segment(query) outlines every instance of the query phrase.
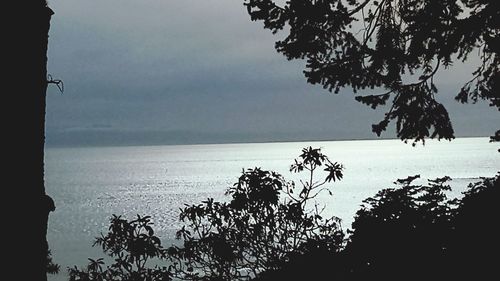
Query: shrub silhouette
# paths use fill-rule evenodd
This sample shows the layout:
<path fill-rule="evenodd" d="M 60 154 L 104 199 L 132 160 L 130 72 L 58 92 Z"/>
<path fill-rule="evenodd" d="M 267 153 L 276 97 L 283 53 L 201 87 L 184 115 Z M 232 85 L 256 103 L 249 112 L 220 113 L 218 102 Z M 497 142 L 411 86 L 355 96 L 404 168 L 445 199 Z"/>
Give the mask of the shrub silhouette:
<path fill-rule="evenodd" d="M 162 246 L 159 238 L 154 233 L 150 216 L 142 217 L 138 215 L 136 219 L 129 221 L 119 216 L 114 215 L 110 220 L 109 232 L 95 239 L 94 246 L 101 246 L 103 251 L 115 261 L 110 266 L 106 266 L 103 258 L 95 259 L 89 258 L 89 263 L 86 268 L 80 269 L 76 267 L 69 269 L 70 281 L 98 281 L 109 280 L 132 281 L 157 281 L 170 280 L 170 276 L 166 267 L 161 267 L 157 266 L 151 267 L 146 263 L 151 260 L 165 259 L 165 250 Z"/>
<path fill-rule="evenodd" d="M 449 258 L 449 248 L 450 238 L 453 234 L 453 218 L 457 201 L 448 199 L 445 192 L 451 189 L 447 182 L 451 178 L 447 177 L 430 180 L 427 185 L 417 185 L 412 183 L 420 176 L 413 176 L 396 182 L 401 188 L 384 189 L 375 196 L 364 201 L 365 205 L 357 212 L 348 245 L 345 250 L 345 256 L 350 274 L 349 279 L 362 280 L 366 278 L 417 279 L 429 278 L 434 279 L 443 278 L 447 279 L 446 270 L 442 267 Z"/>
<path fill-rule="evenodd" d="M 374 197 L 366 199 L 358 212 L 347 239 L 342 231 L 339 218 L 334 217 L 324 218 L 314 199 L 320 192 L 330 192 L 327 184 L 342 179 L 342 165 L 330 161 L 320 149 L 305 148 L 289 169 L 293 172 L 305 172 L 307 179 L 300 182 L 300 187 L 276 173 L 256 168 L 243 171 L 237 182 L 226 191 L 231 199 L 224 203 L 208 199 L 197 205 L 187 206 L 181 210 L 180 219 L 186 224 L 177 232 L 177 238 L 182 240 L 182 244 L 164 249 L 159 239 L 154 233 L 150 217 L 139 217 L 131 222 L 114 215 L 108 233 L 97 239 L 94 245 L 98 245 L 116 262 L 106 268 L 103 259 L 91 260 L 86 269 L 70 268 L 70 280 L 251 280 L 322 280 L 326 279 L 347 280 L 410 280 L 487 279 L 498 274 L 495 256 L 499 252 L 498 231 L 500 172 L 495 178 L 485 178 L 469 187 L 462 198 L 449 199 L 446 194 L 450 189 L 448 177 L 427 180 L 427 184 L 415 184 L 418 175 L 395 181 L 398 187 L 381 190 Z M 155 260 L 165 266 L 147 267 L 148 260 Z M 317 180 L 319 168 L 326 172 L 322 180 Z"/>
<path fill-rule="evenodd" d="M 324 218 L 318 205 L 313 202 L 314 198 L 323 192 L 330 192 L 328 185 L 342 178 L 343 165 L 331 161 L 320 150 L 309 147 L 302 150 L 302 153 L 289 168 L 294 173 L 307 173 L 307 178 L 298 186 L 293 182 L 288 182 L 279 174 L 257 168 L 245 170 L 235 184 L 227 190 L 226 194 L 230 196 L 229 202 L 216 202 L 210 198 L 197 205 L 187 206 L 181 210 L 180 219 L 187 224 L 177 232 L 177 238 L 183 240 L 182 246 L 172 246 L 167 249 L 162 247 L 159 239 L 154 234 L 149 217 L 140 217 L 130 222 L 118 216 L 113 216 L 108 234 L 98 238 L 94 244 L 101 246 L 104 252 L 115 259 L 115 263 L 106 267 L 103 259 L 91 260 L 86 269 L 73 268 L 69 270 L 71 280 L 170 280 L 170 278 L 188 280 L 247 280 L 255 277 L 265 271 L 278 270 L 294 256 L 317 250 L 332 252 L 339 252 L 344 241 L 344 237 L 339 219 L 335 217 Z M 147 268 L 146 263 L 150 259 L 156 259 L 160 262 L 165 263 L 164 267 Z M 325 175 L 321 180 L 317 179 L 318 169 L 322 169 Z"/>
<path fill-rule="evenodd" d="M 500 172 L 494 178 L 484 178 L 480 181 L 469 185 L 469 189 L 464 193 L 464 197 L 459 203 L 454 220 L 456 234 L 452 241 L 450 254 L 453 258 L 453 264 L 457 277 L 470 279 L 485 280 L 492 278 L 492 276 L 500 276 L 500 271 L 498 267 L 498 253 L 500 253 L 500 244 L 499 240 L 500 234 L 499 226 L 500 216 L 500 206 L 498 202 L 500 198 Z"/>
<path fill-rule="evenodd" d="M 255 168 L 244 171 L 236 184 L 225 193 L 232 198 L 228 203 L 214 202 L 211 198 L 201 204 L 187 207 L 181 211 L 181 219 L 188 224 L 178 232 L 178 237 L 184 240 L 183 247 L 169 247 L 169 257 L 173 263 L 172 272 L 175 277 L 191 280 L 246 280 L 259 276 L 262 272 L 280 269 L 293 255 L 307 252 L 314 248 L 335 252 L 340 250 L 343 242 L 343 235 L 339 219 L 335 217 L 327 218 L 322 217 L 320 209 L 312 201 L 320 192 L 329 191 L 325 184 L 342 179 L 342 165 L 330 161 L 320 150 L 309 147 L 302 150 L 301 154 L 290 167 L 290 171 L 298 173 L 305 172 L 308 178 L 301 182 L 301 186 L 296 186 L 294 182 L 288 182 L 279 174 Z M 317 171 L 321 166 L 327 175 L 321 180 L 316 179 Z"/>
<path fill-rule="evenodd" d="M 266 272 L 260 275 L 258 280 L 421 280 L 488 280 L 499 273 L 495 257 L 500 249 L 498 224 L 500 211 L 498 204 L 500 184 L 500 174 L 493 178 L 484 178 L 480 181 L 469 185 L 462 199 L 449 199 L 445 193 L 451 188 L 447 183 L 451 178 L 447 177 L 430 180 L 425 185 L 413 184 L 419 175 L 396 181 L 398 188 L 385 189 L 364 201 L 364 205 L 357 213 L 345 247 L 339 252 L 331 252 L 318 249 L 297 254 L 280 269 Z"/>
<path fill-rule="evenodd" d="M 60 265 L 56 263 L 53 262 L 52 255 L 50 250 L 47 251 L 46 264 L 46 269 L 48 274 L 58 274 L 60 270 Z"/>

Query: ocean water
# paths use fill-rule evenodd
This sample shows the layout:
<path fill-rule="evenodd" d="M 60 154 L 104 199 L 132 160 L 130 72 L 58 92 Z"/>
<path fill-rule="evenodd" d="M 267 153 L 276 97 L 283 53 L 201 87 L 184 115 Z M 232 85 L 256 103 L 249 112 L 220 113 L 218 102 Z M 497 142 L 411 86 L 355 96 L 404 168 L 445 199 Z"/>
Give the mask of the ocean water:
<path fill-rule="evenodd" d="M 320 148 L 331 160 L 342 163 L 345 167 L 343 180 L 332 184 L 332 197 L 325 193 L 317 200 L 324 205 L 326 214 L 341 217 L 344 228 L 349 228 L 355 214 L 364 200 L 384 188 L 393 187 L 396 179 L 418 174 L 425 180 L 447 175 L 452 177 L 453 196 L 458 196 L 468 183 L 477 181 L 479 177 L 492 177 L 500 170 L 500 155 L 497 151 L 498 144 L 488 142 L 488 138 L 459 138 L 452 141 L 428 141 L 425 146 L 413 147 L 398 140 L 378 140 L 270 143 L 197 145 L 114 147 L 70 148 L 46 148 L 45 175 L 47 192 L 56 201 L 56 211 L 51 214 L 49 221 L 48 240 L 55 261 L 61 265 L 63 272 L 55 276 L 49 276 L 49 280 L 67 280 L 66 268 L 74 265 L 85 266 L 88 258 L 104 256 L 99 249 L 90 247 L 95 237 L 107 230 L 109 219 L 113 213 L 131 218 L 137 214 L 152 216 L 158 233 L 166 244 L 172 243 L 175 231 L 181 226 L 178 221 L 179 208 L 187 204 L 197 203 L 209 197 L 219 200 L 225 200 L 224 191 L 235 182 L 243 169 L 258 167 L 279 172 L 287 179 L 297 181 L 306 176 L 289 173 L 289 166 L 305 147 Z"/>

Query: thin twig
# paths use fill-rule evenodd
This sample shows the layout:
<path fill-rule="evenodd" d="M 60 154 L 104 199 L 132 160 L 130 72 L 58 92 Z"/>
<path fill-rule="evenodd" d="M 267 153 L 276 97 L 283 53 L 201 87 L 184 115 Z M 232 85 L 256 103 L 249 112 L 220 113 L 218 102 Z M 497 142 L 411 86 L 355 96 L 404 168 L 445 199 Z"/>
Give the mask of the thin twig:
<path fill-rule="evenodd" d="M 59 90 L 62 95 L 64 92 L 64 84 L 62 80 L 58 79 L 53 79 L 53 78 L 49 73 L 47 79 L 47 84 L 55 84 Z"/>

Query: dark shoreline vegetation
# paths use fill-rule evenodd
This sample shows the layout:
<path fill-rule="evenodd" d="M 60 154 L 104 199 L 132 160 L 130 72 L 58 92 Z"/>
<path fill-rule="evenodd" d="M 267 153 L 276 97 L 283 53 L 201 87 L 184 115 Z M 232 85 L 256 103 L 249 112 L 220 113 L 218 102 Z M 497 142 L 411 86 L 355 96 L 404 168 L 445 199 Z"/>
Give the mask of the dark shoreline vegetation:
<path fill-rule="evenodd" d="M 495 256 L 499 250 L 497 222 L 500 208 L 496 201 L 500 186 L 500 174 L 469 185 L 462 198 L 449 199 L 445 193 L 451 189 L 447 182 L 449 177 L 433 179 L 422 185 L 414 183 L 418 175 L 395 181 L 396 187 L 381 190 L 374 196 L 365 200 L 352 225 L 352 230 L 344 231 L 337 217 L 324 218 L 321 213 L 322 208 L 313 201 L 320 192 L 334 193 L 334 183 L 342 179 L 343 165 L 329 160 L 319 149 L 303 148 L 301 154 L 290 167 L 290 171 L 304 174 L 303 180 L 298 183 L 286 180 L 277 173 L 256 168 L 243 171 L 238 181 L 225 192 L 231 199 L 227 202 L 216 202 L 210 198 L 197 205 L 187 206 L 181 210 L 180 219 L 185 225 L 176 233 L 180 244 L 164 248 L 154 231 L 151 219 L 148 215 L 130 220 L 114 215 L 110 221 L 109 232 L 96 238 L 94 245 L 100 247 L 113 263 L 107 266 L 103 258 L 91 259 L 85 268 L 69 267 L 70 280 L 243 280 L 322 280 L 327 279 L 350 280 L 386 279 L 393 280 L 445 280 L 464 277 L 482 280 L 496 275 Z"/>

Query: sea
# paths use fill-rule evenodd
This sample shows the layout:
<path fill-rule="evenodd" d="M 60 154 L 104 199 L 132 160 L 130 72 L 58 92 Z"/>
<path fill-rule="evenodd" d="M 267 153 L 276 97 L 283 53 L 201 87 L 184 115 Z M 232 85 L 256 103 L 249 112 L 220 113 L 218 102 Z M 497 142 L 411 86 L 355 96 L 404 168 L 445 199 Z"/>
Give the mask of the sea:
<path fill-rule="evenodd" d="M 420 174 L 420 182 L 439 177 L 451 176 L 452 196 L 459 197 L 469 183 L 479 181 L 481 177 L 493 177 L 500 169 L 499 143 L 490 143 L 487 137 L 474 138 L 458 138 L 451 141 L 433 140 L 414 146 L 395 140 L 318 141 L 296 142 L 149 146 L 95 147 L 45 148 L 45 180 L 47 193 L 54 199 L 57 208 L 49 217 L 48 239 L 54 261 L 61 266 L 61 274 L 48 276 L 51 281 L 68 280 L 67 267 L 85 266 L 90 258 L 105 257 L 98 247 L 91 247 L 95 237 L 107 231 L 109 220 L 114 213 L 132 219 L 138 214 L 152 216 L 156 233 L 162 238 L 164 246 L 175 243 L 175 232 L 183 225 L 178 221 L 179 210 L 186 205 L 197 204 L 210 197 L 220 201 L 228 200 L 225 191 L 236 182 L 243 170 L 256 167 L 277 172 L 299 184 L 301 179 L 307 179 L 306 174 L 294 174 L 289 171 L 290 166 L 305 147 L 319 148 L 334 162 L 342 163 L 345 168 L 343 180 L 330 184 L 331 196 L 326 192 L 317 198 L 318 205 L 324 206 L 324 216 L 336 216 L 342 219 L 343 229 L 349 229 L 356 212 L 363 205 L 363 200 L 375 195 L 380 189 L 396 187 L 394 180 Z M 318 180 L 325 177 L 321 170 L 317 172 Z"/>

